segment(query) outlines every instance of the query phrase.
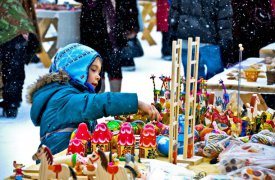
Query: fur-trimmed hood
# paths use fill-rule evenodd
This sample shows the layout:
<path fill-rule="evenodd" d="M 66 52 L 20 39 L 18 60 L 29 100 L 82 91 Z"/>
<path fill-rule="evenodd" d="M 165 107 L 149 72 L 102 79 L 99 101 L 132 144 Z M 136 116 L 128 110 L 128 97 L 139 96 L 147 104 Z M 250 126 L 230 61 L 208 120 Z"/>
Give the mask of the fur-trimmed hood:
<path fill-rule="evenodd" d="M 31 104 L 32 104 L 33 100 L 33 94 L 43 87 L 49 84 L 56 82 L 58 82 L 62 84 L 68 83 L 70 80 L 71 79 L 67 73 L 63 71 L 59 71 L 58 73 L 49 73 L 41 77 L 34 83 L 28 87 L 27 96 L 27 102 Z"/>

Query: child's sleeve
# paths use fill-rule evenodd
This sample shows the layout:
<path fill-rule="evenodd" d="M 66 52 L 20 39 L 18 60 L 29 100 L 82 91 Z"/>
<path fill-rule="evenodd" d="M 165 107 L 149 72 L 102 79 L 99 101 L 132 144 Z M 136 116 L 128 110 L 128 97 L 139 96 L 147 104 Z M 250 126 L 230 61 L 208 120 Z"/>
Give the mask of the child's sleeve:
<path fill-rule="evenodd" d="M 68 123 L 77 123 L 82 122 L 88 119 L 93 120 L 108 116 L 131 114 L 136 113 L 138 109 L 138 99 L 136 93 L 116 93 L 108 92 L 110 93 L 94 94 L 90 94 L 86 93 L 82 94 L 75 94 L 67 97 L 67 102 L 62 105 L 57 112 L 57 116 L 63 116 L 63 117 L 59 117 L 64 119 L 64 114 L 66 114 L 67 119 Z"/>

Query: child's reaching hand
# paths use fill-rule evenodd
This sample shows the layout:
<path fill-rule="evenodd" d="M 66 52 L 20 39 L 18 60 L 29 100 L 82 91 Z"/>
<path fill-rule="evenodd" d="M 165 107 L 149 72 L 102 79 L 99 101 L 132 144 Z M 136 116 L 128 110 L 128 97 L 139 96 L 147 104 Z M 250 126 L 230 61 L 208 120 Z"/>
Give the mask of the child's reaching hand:
<path fill-rule="evenodd" d="M 138 101 L 138 109 L 143 112 L 152 120 L 160 121 L 161 119 L 161 117 L 158 110 L 156 109 L 154 105 L 152 105 L 145 103 L 141 101 Z"/>

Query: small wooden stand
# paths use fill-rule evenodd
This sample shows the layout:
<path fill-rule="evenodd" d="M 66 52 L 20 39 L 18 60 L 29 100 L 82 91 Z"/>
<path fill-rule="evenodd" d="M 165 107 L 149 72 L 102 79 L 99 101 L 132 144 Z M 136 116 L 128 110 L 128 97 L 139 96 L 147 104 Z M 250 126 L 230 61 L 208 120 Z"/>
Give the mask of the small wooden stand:
<path fill-rule="evenodd" d="M 177 41 L 173 41 L 172 48 L 172 73 L 171 77 L 172 83 L 171 82 L 170 103 L 170 112 L 169 133 L 169 154 L 168 158 L 170 163 L 176 163 L 177 153 L 178 133 L 178 123 L 179 109 L 181 105 L 180 98 L 180 85 L 181 87 L 180 80 L 181 61 L 182 47 L 182 41 L 181 39 Z"/>
<path fill-rule="evenodd" d="M 185 100 L 185 112 L 184 133 L 184 143 L 183 156 L 178 156 L 178 162 L 190 163 L 191 164 L 196 164 L 200 163 L 203 159 L 202 157 L 194 156 L 194 136 L 195 120 L 196 106 L 197 84 L 198 74 L 199 56 L 200 38 L 198 37 L 197 36 L 195 42 L 193 42 L 193 38 L 188 38 L 188 44 L 187 65 L 186 79 Z M 192 52 L 193 46 L 195 46 L 194 59 L 193 61 L 192 59 Z M 189 135 L 188 131 L 189 127 L 191 129 L 191 133 Z M 193 69 L 193 71 L 190 70 Z"/>

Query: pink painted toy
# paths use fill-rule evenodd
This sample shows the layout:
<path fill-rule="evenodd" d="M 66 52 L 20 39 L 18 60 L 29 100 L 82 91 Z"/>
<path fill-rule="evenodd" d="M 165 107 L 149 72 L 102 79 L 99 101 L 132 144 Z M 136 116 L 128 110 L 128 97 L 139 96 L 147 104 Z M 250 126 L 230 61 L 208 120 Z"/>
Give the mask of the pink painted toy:
<path fill-rule="evenodd" d="M 105 152 L 110 151 L 111 148 L 112 132 L 110 131 L 105 123 L 101 123 L 97 125 L 93 134 L 91 142 L 92 144 L 92 150 L 94 151 L 98 148 Z"/>
<path fill-rule="evenodd" d="M 85 156 L 90 153 L 91 153 L 91 133 L 90 133 L 86 124 L 87 123 L 80 123 L 77 129 L 74 133 L 72 133 L 70 142 L 68 148 L 68 150 L 67 155 L 77 153 L 83 156 Z M 83 148 L 84 146 L 84 150 Z"/>
<path fill-rule="evenodd" d="M 119 132 L 118 137 L 118 143 L 117 141 L 118 146 L 117 149 L 118 157 L 124 159 L 126 154 L 129 153 L 133 155 L 134 153 L 135 143 L 135 139 L 132 127 L 129 122 L 124 122 L 126 123 L 123 123 Z"/>
<path fill-rule="evenodd" d="M 140 146 L 139 154 L 139 158 L 147 158 L 152 159 L 156 158 L 156 138 L 156 134 L 155 130 L 154 125 L 150 124 L 146 124 L 143 129 L 140 138 L 140 143 L 139 148 Z"/>
<path fill-rule="evenodd" d="M 72 139 L 71 141 L 70 139 L 69 145 L 67 151 L 67 155 L 70 155 L 76 153 L 80 154 L 81 156 L 85 156 L 86 154 L 86 147 L 82 141 L 83 140 L 77 139 Z"/>

